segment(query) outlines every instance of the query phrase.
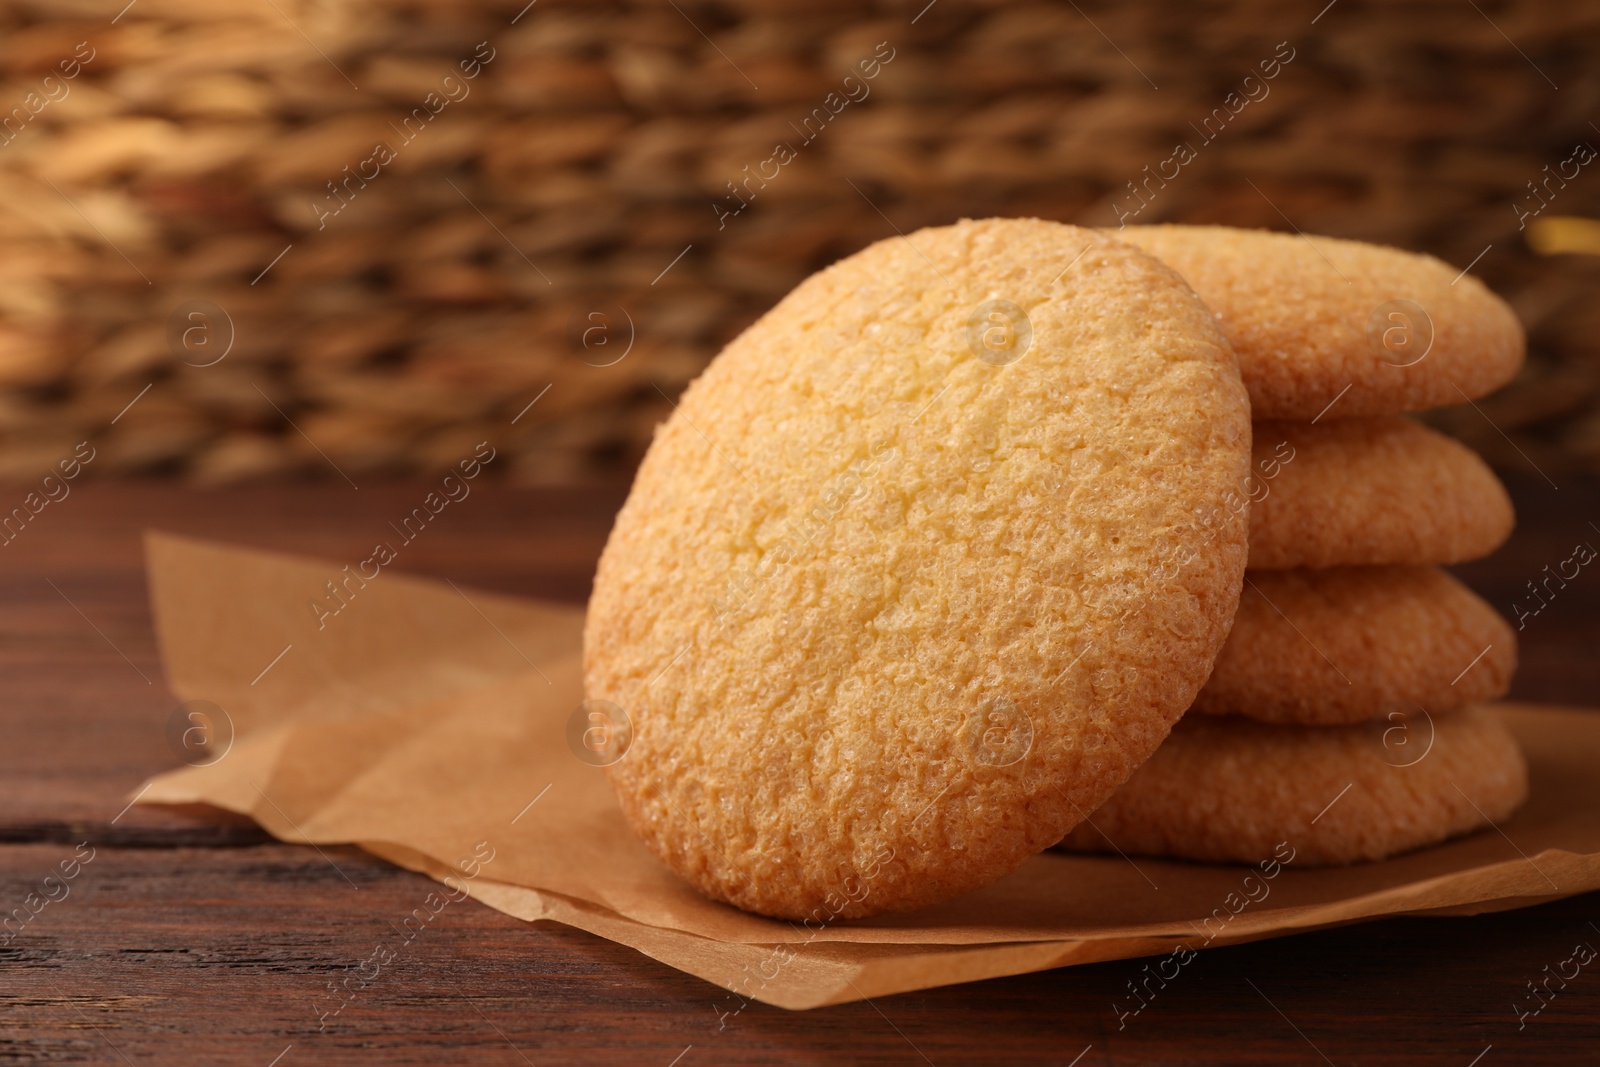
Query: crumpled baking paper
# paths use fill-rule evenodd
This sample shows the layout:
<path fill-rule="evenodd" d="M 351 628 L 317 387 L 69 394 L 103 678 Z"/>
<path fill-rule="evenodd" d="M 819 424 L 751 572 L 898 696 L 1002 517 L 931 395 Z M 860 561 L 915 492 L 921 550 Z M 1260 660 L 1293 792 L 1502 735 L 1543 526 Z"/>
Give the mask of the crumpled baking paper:
<path fill-rule="evenodd" d="M 147 538 L 149 586 L 168 685 L 186 703 L 169 735 L 189 765 L 152 778 L 141 803 L 206 804 L 248 815 L 281 840 L 314 844 L 351 843 L 520 919 L 557 921 L 595 933 L 722 987 L 718 1011 L 734 1014 L 750 999 L 796 1009 L 1078 963 L 1151 955 L 1179 967 L 1199 949 L 1400 914 L 1469 914 L 1524 906 L 1600 887 L 1600 715 L 1579 710 L 1506 705 L 1502 711 L 1526 750 L 1532 779 L 1529 803 L 1501 827 L 1380 863 L 1329 869 L 1295 868 L 1291 841 L 1277 862 L 1250 867 L 1045 853 L 986 889 L 916 912 L 856 921 L 791 923 L 748 914 L 704 898 L 660 864 L 626 828 L 600 768 L 582 758 L 581 609 L 475 591 L 360 564 L 345 566 L 151 533 Z"/>

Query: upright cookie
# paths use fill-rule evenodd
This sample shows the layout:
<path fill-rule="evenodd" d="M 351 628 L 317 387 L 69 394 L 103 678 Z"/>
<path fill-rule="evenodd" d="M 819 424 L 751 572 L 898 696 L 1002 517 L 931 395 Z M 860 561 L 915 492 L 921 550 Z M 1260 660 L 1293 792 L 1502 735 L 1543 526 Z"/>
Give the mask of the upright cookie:
<path fill-rule="evenodd" d="M 1254 476 L 1251 487 L 1249 567 L 1255 569 L 1390 564 L 1444 564 L 1484 557 L 1505 541 L 1514 524 L 1511 500 L 1494 474 L 1471 448 L 1407 418 L 1391 416 L 1318 422 L 1258 421 L 1253 430 Z"/>
<path fill-rule="evenodd" d="M 1210 714 L 1235 714 L 1273 723 L 1320 724 L 1346 723 L 1419 710 L 1443 712 L 1506 694 L 1516 662 L 1515 634 L 1495 610 L 1449 574 L 1434 568 L 1395 566 L 1248 572 L 1234 626 L 1193 711 Z"/>
<path fill-rule="evenodd" d="M 1209 226 L 1132 226 L 1110 232 L 1151 252 L 1179 271 L 1213 310 L 1237 352 L 1256 418 L 1304 420 L 1403 413 L 1457 404 L 1492 391 L 1513 378 L 1525 355 L 1525 336 L 1511 309 L 1476 279 L 1431 256 L 1334 238 Z"/>
<path fill-rule="evenodd" d="M 1441 841 L 1506 819 L 1527 797 L 1527 767 L 1514 737 L 1489 707 L 1475 707 L 1447 716 L 1415 716 L 1366 724 L 1329 727 L 1272 726 L 1235 718 L 1185 718 L 1151 759 L 1112 798 L 1062 841 L 1064 849 L 1110 851 L 1226 862 L 1253 862 L 1273 857 L 1300 866 L 1371 861 Z"/>
<path fill-rule="evenodd" d="M 1246 549 L 1246 519 L 1224 499 L 1243 482 L 1250 452 L 1248 403 L 1230 351 L 1206 308 L 1169 267 L 1097 232 L 1035 220 L 970 221 L 883 241 L 811 277 L 732 343 L 687 391 L 652 443 L 600 561 L 585 631 L 586 692 L 632 717 L 633 745 L 608 771 L 628 823 L 667 865 L 708 895 L 763 914 L 823 920 L 919 906 L 993 881 L 1057 840 L 1152 753 L 1201 686 L 1234 612 Z"/>

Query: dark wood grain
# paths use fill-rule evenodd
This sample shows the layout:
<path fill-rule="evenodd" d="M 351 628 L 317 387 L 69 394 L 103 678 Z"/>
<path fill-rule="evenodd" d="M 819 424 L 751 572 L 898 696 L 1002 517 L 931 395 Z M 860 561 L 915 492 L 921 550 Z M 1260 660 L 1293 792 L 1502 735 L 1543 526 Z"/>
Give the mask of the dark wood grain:
<path fill-rule="evenodd" d="M 341 559 L 365 548 L 390 515 L 405 512 L 426 487 L 293 487 L 208 493 L 159 485 L 85 485 L 5 548 L 0 583 L 0 911 L 17 907 L 51 869 L 86 841 L 95 859 L 0 952 L 0 1062 L 269 1064 L 342 1063 L 667 1064 L 822 1063 L 1079 1063 L 1407 1063 L 1478 1064 L 1591 1062 L 1600 1027 L 1600 976 L 1582 972 L 1521 1027 L 1513 1005 L 1534 1006 L 1525 984 L 1569 957 L 1576 942 L 1600 943 L 1599 894 L 1487 917 L 1397 920 L 1206 952 L 1122 1030 L 1111 1005 L 1140 970 L 1135 961 L 1071 968 L 796 1014 L 753 1004 L 719 1031 L 713 987 L 594 936 L 551 924 L 527 925 L 470 902 L 452 906 L 370 989 L 330 1020 L 325 985 L 396 936 L 390 924 L 415 907 L 432 883 L 352 849 L 314 850 L 277 843 L 247 822 L 211 813 L 124 807 L 124 796 L 147 775 L 174 765 L 162 731 L 174 701 L 162 684 L 145 597 L 139 535 L 147 527 Z M 622 488 L 560 493 L 486 486 L 413 545 L 404 569 L 514 593 L 580 602 Z M 1519 697 L 1592 704 L 1600 697 L 1600 576 L 1585 573 L 1524 628 Z M 1512 481 L 1523 523 L 1510 546 L 1460 572 L 1502 611 L 1544 564 L 1565 558 L 1590 519 L 1600 522 L 1600 492 L 1594 484 L 1550 486 L 1532 478 Z"/>

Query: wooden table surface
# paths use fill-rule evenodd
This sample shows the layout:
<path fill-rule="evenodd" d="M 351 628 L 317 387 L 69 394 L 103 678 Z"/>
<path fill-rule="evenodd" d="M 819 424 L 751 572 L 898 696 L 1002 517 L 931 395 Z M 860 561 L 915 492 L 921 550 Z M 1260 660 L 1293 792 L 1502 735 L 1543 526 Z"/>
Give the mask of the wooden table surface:
<path fill-rule="evenodd" d="M 0 951 L 0 1062 L 137 1064 L 555 1064 L 934 1063 L 1400 1063 L 1481 1064 L 1594 1062 L 1600 1029 L 1600 975 L 1581 972 L 1520 1024 L 1514 1004 L 1534 1006 L 1526 984 L 1556 969 L 1581 941 L 1600 947 L 1600 894 L 1492 916 L 1394 920 L 1206 952 L 1122 1031 L 1111 1006 L 1140 967 L 1129 960 L 956 986 L 797 1014 L 754 1003 L 719 1032 L 714 987 L 594 936 L 553 924 L 528 925 L 470 902 L 451 909 L 404 959 L 319 1033 L 316 1007 L 330 979 L 369 955 L 393 917 L 413 909 L 432 884 L 353 849 L 329 850 L 348 883 L 314 849 L 277 843 L 247 822 L 210 813 L 123 806 L 142 778 L 176 765 L 163 734 L 175 701 L 163 684 L 148 613 L 139 537 L 146 527 L 338 559 L 353 558 L 391 518 L 411 509 L 426 486 L 299 486 L 206 492 L 159 484 L 85 484 L 51 505 L 0 553 L 0 911 L 17 908 L 63 860 L 92 853 L 75 878 Z M 408 548 L 404 568 L 488 589 L 580 602 L 622 490 L 538 491 L 483 485 Z M 1599 535 L 1600 485 L 1562 479 L 1559 491 L 1535 477 L 1512 483 L 1522 522 L 1511 545 L 1460 572 L 1505 614 L 1525 583 Z M 1600 578 L 1585 572 L 1526 625 L 1518 698 L 1600 704 Z"/>

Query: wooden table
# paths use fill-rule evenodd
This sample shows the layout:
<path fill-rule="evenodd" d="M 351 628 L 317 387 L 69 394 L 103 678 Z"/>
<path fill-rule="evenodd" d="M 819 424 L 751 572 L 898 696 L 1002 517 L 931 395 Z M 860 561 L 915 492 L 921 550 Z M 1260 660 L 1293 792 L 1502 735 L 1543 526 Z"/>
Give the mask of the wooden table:
<path fill-rule="evenodd" d="M 455 908 L 386 976 L 320 1033 L 314 1006 L 329 979 L 366 956 L 432 884 L 352 849 L 329 850 L 348 883 L 313 849 L 277 843 L 248 823 L 213 813 L 123 807 L 142 778 L 175 765 L 163 733 L 175 700 L 163 687 L 146 600 L 139 535 L 148 527 L 338 559 L 355 558 L 387 520 L 410 509 L 426 486 L 305 486 L 205 492 L 164 485 L 84 483 L 47 509 L 0 553 L 0 911 L 14 908 L 85 841 L 95 857 L 0 953 L 0 1062 L 304 1064 L 553 1064 L 936 1063 L 1408 1063 L 1475 1064 L 1593 1062 L 1600 1029 L 1600 974 L 1581 973 L 1520 1028 L 1512 1003 L 1531 1004 L 1525 983 L 1568 958 L 1578 941 L 1600 947 L 1600 898 L 1594 895 L 1488 917 L 1389 921 L 1207 952 L 1121 1032 L 1110 1006 L 1139 968 L 1131 960 L 1045 972 L 799 1014 L 753 1004 L 719 1033 L 712 1004 L 720 991 L 619 946 L 556 924 L 528 925 L 470 902 Z M 622 488 L 537 492 L 484 485 L 407 549 L 406 568 L 488 589 L 580 602 Z M 1562 481 L 1559 492 L 1536 478 L 1513 484 L 1523 521 L 1512 545 L 1461 572 L 1502 611 L 1543 566 L 1566 558 L 1576 540 L 1600 540 L 1600 485 Z M 1527 626 L 1517 697 L 1593 705 L 1600 691 L 1600 576 L 1584 572 Z"/>

